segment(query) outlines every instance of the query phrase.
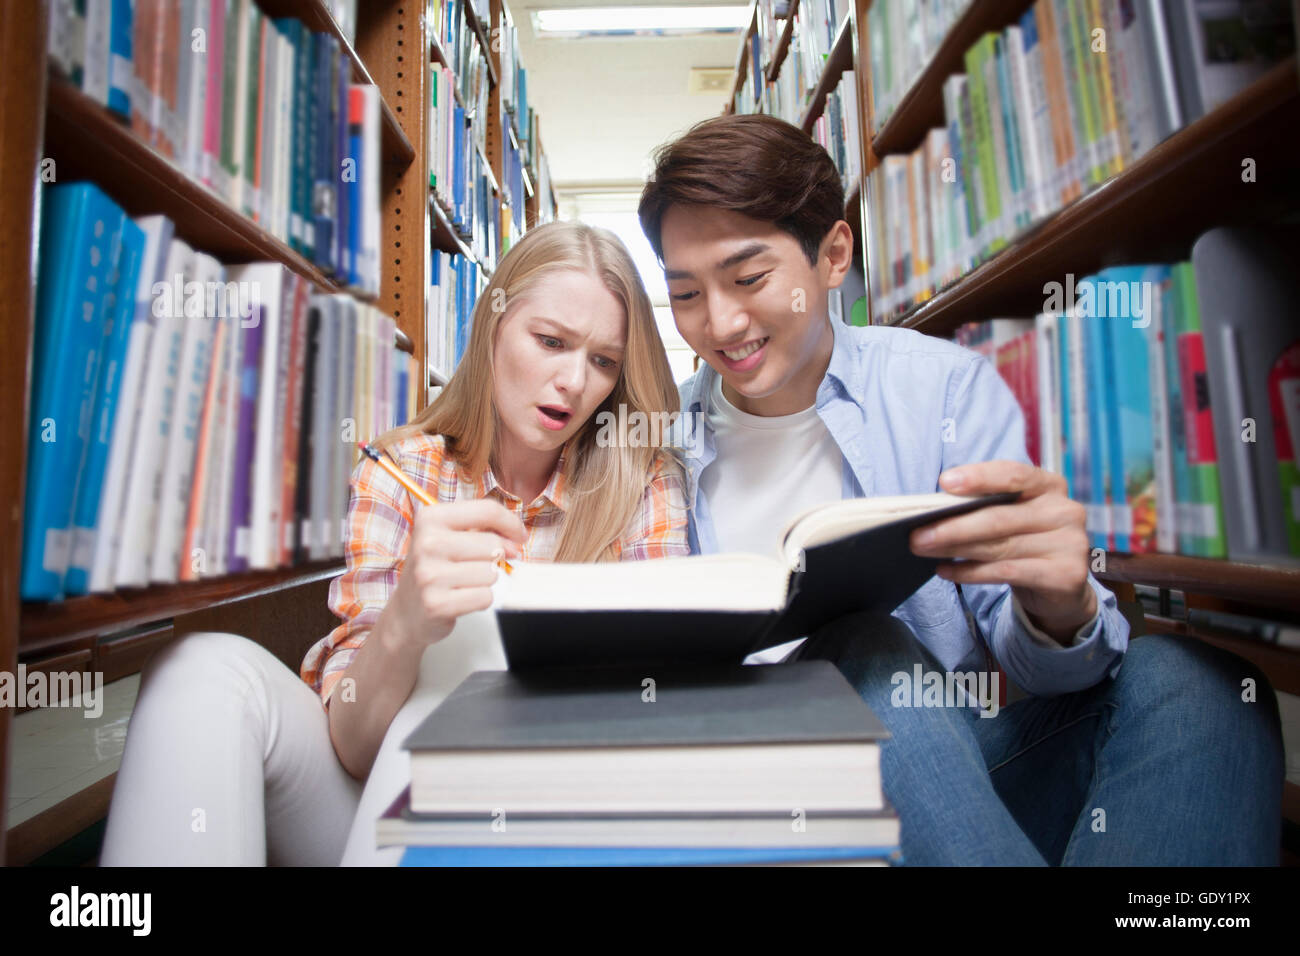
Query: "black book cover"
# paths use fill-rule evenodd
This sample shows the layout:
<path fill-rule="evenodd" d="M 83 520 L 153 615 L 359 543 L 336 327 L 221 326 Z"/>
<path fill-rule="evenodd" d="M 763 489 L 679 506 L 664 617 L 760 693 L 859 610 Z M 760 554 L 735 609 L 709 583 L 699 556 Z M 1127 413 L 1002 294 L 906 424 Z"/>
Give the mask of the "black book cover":
<path fill-rule="evenodd" d="M 311 485 L 319 477 L 312 475 L 313 430 L 315 395 L 318 389 L 315 373 L 319 348 L 321 314 L 318 307 L 309 305 L 307 319 L 302 408 L 299 430 L 297 484 L 295 491 L 294 515 L 292 537 L 294 543 L 292 560 L 295 565 L 306 563 L 309 559 L 309 545 L 302 534 L 311 506 Z"/>
<path fill-rule="evenodd" d="M 675 668 L 579 668 L 473 672 L 408 737 L 402 746 L 413 751 L 501 750 L 652 746 L 860 743 L 885 739 L 887 730 L 832 663 L 812 659 L 782 665 Z"/>

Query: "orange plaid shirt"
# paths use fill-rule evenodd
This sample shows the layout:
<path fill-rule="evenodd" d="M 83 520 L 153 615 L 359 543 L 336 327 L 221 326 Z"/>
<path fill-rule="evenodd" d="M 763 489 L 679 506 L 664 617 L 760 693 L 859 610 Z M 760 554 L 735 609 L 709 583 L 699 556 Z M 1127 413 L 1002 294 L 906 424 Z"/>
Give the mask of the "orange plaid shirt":
<path fill-rule="evenodd" d="M 372 460 L 363 456 L 354 470 L 347 521 L 346 570 L 331 582 L 327 606 L 343 622 L 309 649 L 299 672 L 327 705 L 332 691 L 377 621 L 398 582 L 405 559 L 414 512 L 411 496 L 399 483 Z M 403 472 L 439 503 L 493 497 L 520 517 L 527 534 L 521 560 L 550 561 L 556 554 L 566 506 L 564 460 L 562 456 L 546 488 L 530 505 L 499 486 L 491 470 L 469 481 L 446 452 L 443 437 L 423 435 L 404 440 L 389 451 Z M 619 560 L 638 560 L 689 555 L 687 513 L 682 478 L 659 467 L 648 483 L 640 507 L 616 544 Z"/>

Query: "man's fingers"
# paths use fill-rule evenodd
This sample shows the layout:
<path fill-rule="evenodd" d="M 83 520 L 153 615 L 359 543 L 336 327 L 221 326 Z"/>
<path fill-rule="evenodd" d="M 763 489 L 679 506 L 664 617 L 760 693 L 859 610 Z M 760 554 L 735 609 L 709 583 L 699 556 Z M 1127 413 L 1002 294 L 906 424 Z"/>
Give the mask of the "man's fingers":
<path fill-rule="evenodd" d="M 939 484 L 944 491 L 965 495 L 980 495 L 1014 491 L 1020 491 L 1023 499 L 1043 494 L 1055 488 L 1065 493 L 1065 483 L 1063 477 L 1022 462 L 1000 460 L 968 464 L 947 470 L 940 475 Z"/>
<path fill-rule="evenodd" d="M 1030 535 L 1077 526 L 1082 531 L 1081 508 L 1069 499 L 1043 496 L 1012 504 L 987 507 L 971 513 L 950 518 L 916 529 L 912 534 L 909 542 L 914 553 L 930 556 L 951 557 L 975 557 L 963 550 L 973 545 L 998 542 L 1017 535 Z"/>
<path fill-rule="evenodd" d="M 1046 590 L 1055 588 L 1060 576 L 1060 563 L 1047 558 L 1030 558 L 982 562 L 945 563 L 939 566 L 937 573 L 940 577 L 958 584 L 1008 584 L 1012 586 L 1033 590 Z"/>
<path fill-rule="evenodd" d="M 1060 534 L 1054 531 L 1031 534 L 1021 534 L 971 542 L 946 548 L 938 552 L 923 552 L 928 557 L 953 558 L 974 562 L 1002 562 L 1054 556 L 1062 551 Z"/>

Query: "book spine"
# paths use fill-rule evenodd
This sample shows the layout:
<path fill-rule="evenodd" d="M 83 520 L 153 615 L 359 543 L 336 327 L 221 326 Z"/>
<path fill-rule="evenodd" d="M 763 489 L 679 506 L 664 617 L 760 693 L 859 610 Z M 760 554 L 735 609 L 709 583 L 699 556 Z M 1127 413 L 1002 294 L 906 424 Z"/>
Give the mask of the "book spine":
<path fill-rule="evenodd" d="M 258 428 L 257 411 L 260 387 L 259 370 L 262 364 L 262 344 L 266 335 L 265 306 L 265 299 L 254 305 L 254 323 L 243 330 L 244 345 L 235 436 L 231 490 L 230 521 L 227 544 L 227 570 L 232 573 L 246 571 L 249 567 L 251 524 L 251 493 L 254 446 Z"/>
<path fill-rule="evenodd" d="M 282 566 L 291 565 L 294 551 L 295 511 L 298 484 L 305 479 L 298 467 L 300 448 L 299 430 L 304 414 L 304 369 L 307 327 L 307 310 L 310 285 L 304 280 L 296 283 L 289 346 L 286 409 L 283 428 L 282 454 L 284 458 L 283 462 L 282 497 L 279 516 L 278 563 Z"/>
<path fill-rule="evenodd" d="M 1167 291 L 1170 281 L 1168 268 L 1152 266 L 1148 271 L 1148 280 L 1153 288 L 1151 323 L 1147 333 L 1148 375 L 1150 388 L 1153 476 L 1155 487 L 1155 550 L 1164 553 L 1177 553 L 1177 530 L 1174 517 L 1177 499 L 1174 483 L 1174 446 L 1170 413 L 1169 383 L 1166 368 L 1166 357 L 1168 333 L 1166 307 Z"/>
<path fill-rule="evenodd" d="M 105 479 L 135 310 L 135 297 L 147 240 L 143 229 L 129 220 L 123 220 L 119 263 L 105 307 L 106 319 L 103 352 L 95 395 L 86 461 L 76 492 L 69 563 L 64 591 L 68 594 L 88 593 L 97 531 L 99 526 Z"/>
<path fill-rule="evenodd" d="M 220 196 L 225 197 L 225 183 L 221 166 L 222 150 L 222 127 L 224 104 L 223 68 L 225 64 L 226 37 L 225 32 L 225 8 L 227 0 L 208 0 L 206 75 L 202 147 L 200 158 L 200 179 Z"/>
<path fill-rule="evenodd" d="M 233 318 L 216 316 L 207 320 L 215 325 L 215 334 L 212 341 L 211 357 L 197 431 L 191 486 L 178 555 L 177 578 L 182 581 L 194 581 L 210 572 L 207 553 L 209 549 L 203 534 L 203 517 L 214 481 L 212 459 L 215 451 L 218 410 L 218 393 L 222 379 L 222 363 Z"/>
<path fill-rule="evenodd" d="M 1185 437 L 1191 485 L 1187 519 L 1191 525 L 1197 553 L 1202 557 L 1221 558 L 1227 556 L 1217 448 L 1214 435 L 1212 402 L 1206 357 L 1193 269 L 1190 263 L 1180 263 L 1175 269 L 1175 281 L 1179 284 L 1181 390 L 1183 395 Z"/>

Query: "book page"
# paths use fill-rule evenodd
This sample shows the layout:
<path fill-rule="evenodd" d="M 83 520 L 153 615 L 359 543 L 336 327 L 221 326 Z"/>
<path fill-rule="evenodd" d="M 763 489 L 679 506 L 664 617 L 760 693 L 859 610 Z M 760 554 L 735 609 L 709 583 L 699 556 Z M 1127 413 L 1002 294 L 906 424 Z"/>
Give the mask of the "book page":
<path fill-rule="evenodd" d="M 966 497 L 941 492 L 931 494 L 891 496 L 851 499 L 809 509 L 790 521 L 782 538 L 782 552 L 789 567 L 797 567 L 801 550 L 840 539 L 861 531 L 907 517 L 934 511 L 970 500 Z"/>
<path fill-rule="evenodd" d="M 749 554 L 724 554 L 639 561 L 586 564 L 538 562 L 515 562 L 513 575 L 502 573 L 495 607 L 501 610 L 670 610 L 749 611 L 780 609 L 785 605 L 788 571 L 775 559 Z"/>

